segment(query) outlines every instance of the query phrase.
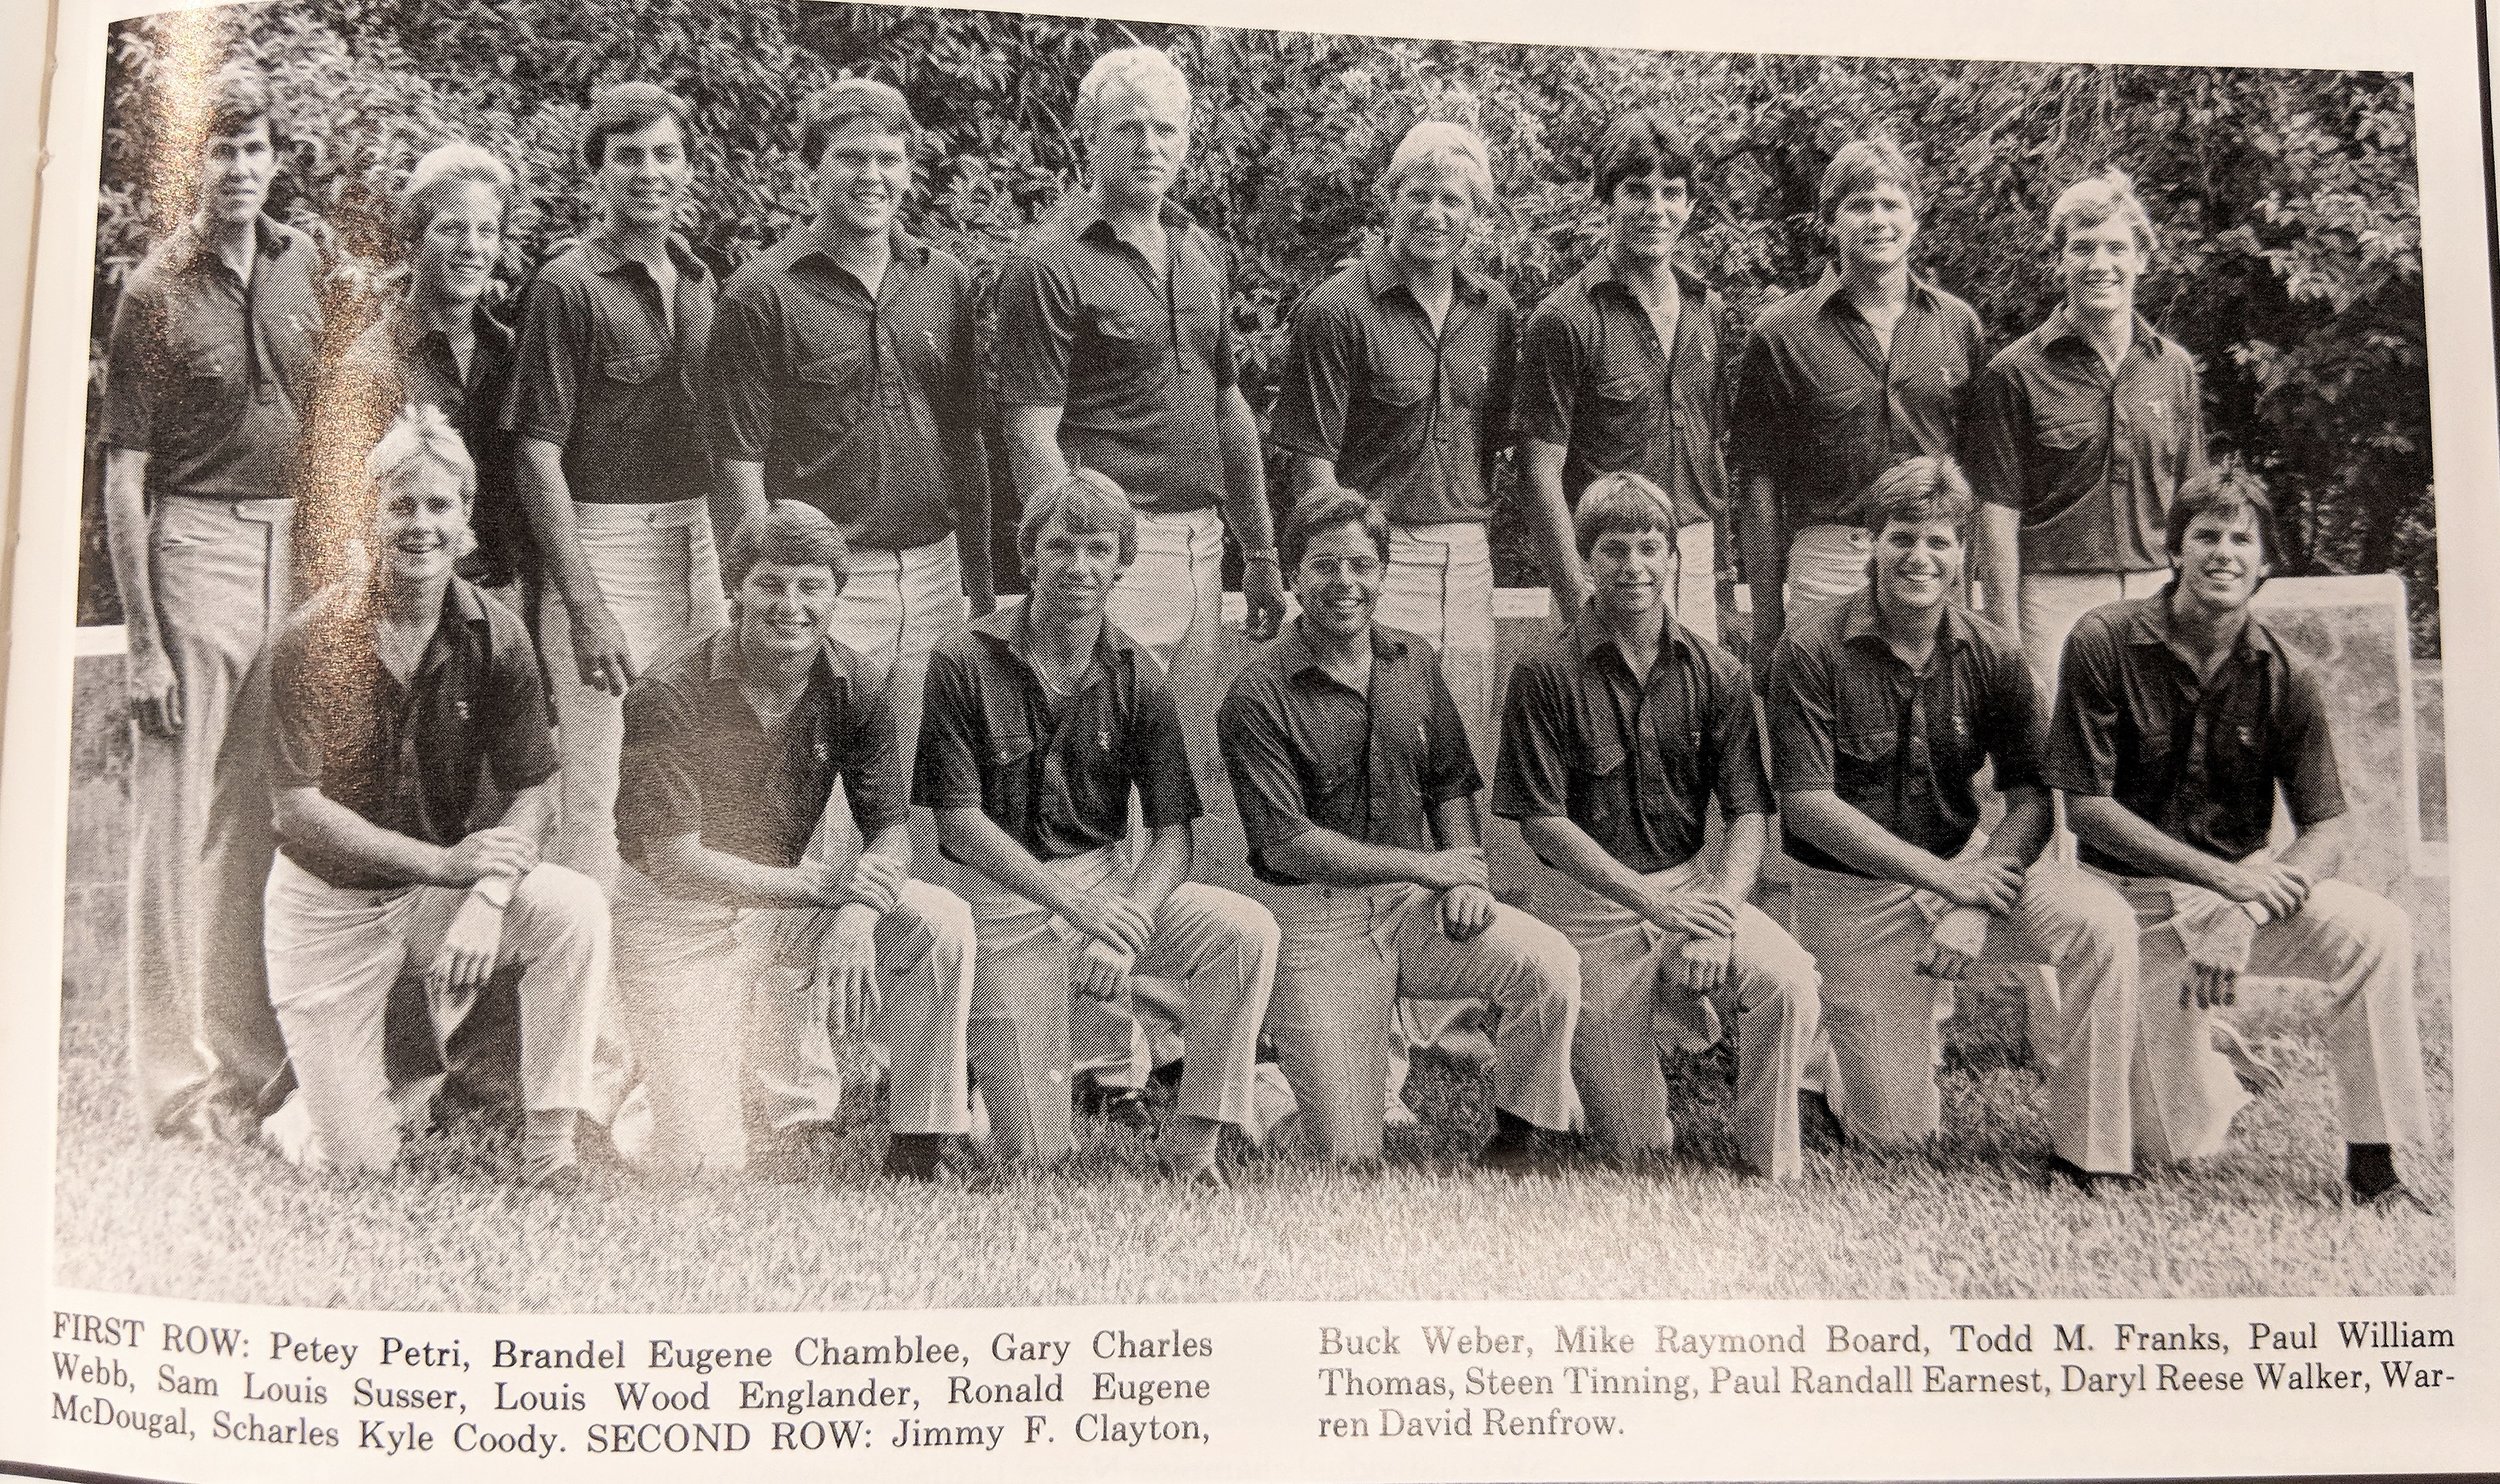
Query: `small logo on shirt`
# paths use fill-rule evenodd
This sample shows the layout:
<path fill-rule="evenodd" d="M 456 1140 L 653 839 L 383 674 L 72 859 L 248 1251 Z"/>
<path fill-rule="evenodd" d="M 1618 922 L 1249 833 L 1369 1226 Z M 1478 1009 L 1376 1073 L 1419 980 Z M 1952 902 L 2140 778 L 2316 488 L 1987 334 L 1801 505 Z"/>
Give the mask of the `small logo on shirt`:
<path fill-rule="evenodd" d="M 452 704 L 452 708 L 455 719 L 464 724 L 471 720 L 471 703 L 464 699 L 457 699 Z"/>
<path fill-rule="evenodd" d="M 933 354 L 938 351 L 938 344 L 933 330 L 924 329 L 923 336 Z"/>
<path fill-rule="evenodd" d="M 1097 731 L 1097 746 L 1099 751 L 1107 752 L 1111 749 L 1112 739 L 1112 732 L 1106 728 Z"/>
<path fill-rule="evenodd" d="M 2242 726 L 2236 729 L 2236 734 L 2238 741 L 2242 747 L 2253 747 L 2253 740 L 2252 729 L 2246 726 Z"/>
<path fill-rule="evenodd" d="M 2160 398 L 2155 398 L 2148 401 L 2146 405 L 2146 412 L 2149 418 L 2157 422 L 2166 419 L 2167 414 L 2166 401 Z"/>
<path fill-rule="evenodd" d="M 828 743 L 822 740 L 818 740 L 812 744 L 813 754 L 817 762 L 821 764 L 829 761 L 830 755 L 830 748 Z"/>

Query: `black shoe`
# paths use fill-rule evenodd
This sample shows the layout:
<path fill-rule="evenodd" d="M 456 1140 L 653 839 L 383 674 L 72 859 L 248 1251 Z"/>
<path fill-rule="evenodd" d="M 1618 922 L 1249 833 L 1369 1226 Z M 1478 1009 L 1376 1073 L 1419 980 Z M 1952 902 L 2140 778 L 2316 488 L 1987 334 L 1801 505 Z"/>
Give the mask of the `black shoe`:
<path fill-rule="evenodd" d="M 2436 1210 L 2427 1199 L 2399 1181 L 2368 1194 L 2355 1190 L 2351 1192 L 2351 1203 L 2356 1208 L 2383 1214 L 2419 1213 L 2425 1215 L 2437 1215 Z"/>
<path fill-rule="evenodd" d="M 1105 1087 L 1089 1078 L 1079 1081 L 1077 1089 L 1077 1105 L 1080 1111 L 1116 1126 L 1151 1136 L 1156 1130 L 1156 1120 L 1146 1094 L 1141 1089 Z"/>
<path fill-rule="evenodd" d="M 1800 1122 L 1801 1134 L 1810 1140 L 1817 1140 L 1835 1146 L 1846 1146 L 1850 1141 L 1845 1127 L 1832 1108 L 1825 1093 L 1818 1090 L 1802 1090 L 1799 1095 Z"/>
<path fill-rule="evenodd" d="M 1518 1178 L 1550 1176 L 1559 1172 L 1559 1162 L 1554 1156 L 1531 1141 L 1497 1134 L 1484 1145 L 1477 1157 L 1477 1167 L 1482 1170 Z"/>
<path fill-rule="evenodd" d="M 923 1183 L 933 1183 L 939 1179 L 945 1136 L 896 1134 L 891 1136 L 879 1173 L 886 1178 Z"/>
<path fill-rule="evenodd" d="M 2064 1186 L 2087 1196 L 2097 1196 L 2104 1191 L 2132 1189 L 2141 1183 L 2137 1176 L 2122 1173 L 2089 1171 L 2061 1156 L 2052 1154 L 2045 1159 L 2043 1166 L 2043 1184 L 2052 1191 Z"/>

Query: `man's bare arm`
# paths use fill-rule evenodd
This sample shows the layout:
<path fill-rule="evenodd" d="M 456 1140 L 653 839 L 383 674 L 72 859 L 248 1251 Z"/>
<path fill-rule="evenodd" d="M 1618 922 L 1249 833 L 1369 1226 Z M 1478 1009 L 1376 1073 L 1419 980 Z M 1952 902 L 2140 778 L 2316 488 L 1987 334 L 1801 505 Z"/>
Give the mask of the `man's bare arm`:
<path fill-rule="evenodd" d="M 1577 550 L 1573 521 L 1562 483 L 1567 450 L 1561 446 L 1530 438 L 1522 440 L 1544 573 L 1559 616 L 1568 622 L 1594 590 Z"/>
<path fill-rule="evenodd" d="M 1738 523 L 1738 537 L 1752 605 L 1753 660 L 1757 673 L 1767 672 L 1767 658 L 1784 631 L 1784 588 L 1786 541 L 1774 482 L 1767 474 L 1749 474 L 1744 483 L 1745 500 Z"/>
<path fill-rule="evenodd" d="M 2019 636 L 2020 537 L 2018 512 L 2011 507 L 1989 503 L 1979 504 L 1979 577 L 1985 588 L 1985 616 Z"/>
<path fill-rule="evenodd" d="M 1010 472 L 1021 499 L 1029 500 L 1035 492 L 1067 474 L 1068 464 L 1056 438 L 1064 409 L 1058 405 L 1010 405 L 1001 409 L 1001 430 L 1006 441 Z"/>
<path fill-rule="evenodd" d="M 562 449 L 556 444 L 524 435 L 517 437 L 517 480 L 552 583 L 567 611 L 576 666 L 582 684 L 622 697 L 634 677 L 633 659 L 623 631 L 607 607 L 579 540 L 569 486 L 562 468 Z"/>
<path fill-rule="evenodd" d="M 150 455 L 143 451 L 109 447 L 106 451 L 104 498 L 109 553 L 124 612 L 130 702 L 143 729 L 165 737 L 181 732 L 184 718 L 180 679 L 164 649 L 159 617 L 154 601 L 145 482 Z"/>

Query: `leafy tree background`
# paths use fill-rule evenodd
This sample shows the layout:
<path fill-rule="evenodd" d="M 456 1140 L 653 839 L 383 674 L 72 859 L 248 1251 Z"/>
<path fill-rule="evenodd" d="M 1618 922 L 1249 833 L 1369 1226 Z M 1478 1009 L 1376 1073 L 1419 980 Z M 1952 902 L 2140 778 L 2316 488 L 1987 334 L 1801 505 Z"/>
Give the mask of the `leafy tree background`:
<path fill-rule="evenodd" d="M 1270 399 L 1285 325 L 1301 294 L 1378 238 L 1372 183 L 1404 130 L 1421 117 L 1459 118 L 1487 136 L 1508 210 L 1479 226 L 1473 252 L 1526 309 L 1594 250 L 1600 219 L 1586 184 L 1587 153 L 1607 117 L 1631 105 L 1662 104 L 1689 125 L 1705 177 L 1685 253 L 1744 317 L 1819 273 L 1829 249 L 1814 216 L 1821 169 L 1845 140 L 1878 131 L 1899 139 L 1926 175 L 1919 267 L 1978 308 L 1994 345 L 2027 331 L 2055 302 L 2040 220 L 2052 195 L 2076 175 L 2114 163 L 2134 175 L 2164 239 L 2139 302 L 2203 362 L 2210 440 L 2266 472 L 2285 513 L 2284 572 L 2400 572 L 2409 582 L 2416 652 L 2438 653 L 2431 455 L 2411 82 L 2398 74 L 1953 62 L 1587 49 L 1375 38 L 776 0 L 281 0 L 133 20 L 116 29 L 109 70 L 93 321 L 98 358 L 120 286 L 146 250 L 188 211 L 199 80 L 233 57 L 265 69 L 289 117 L 272 212 L 317 236 L 330 256 L 333 340 L 340 348 L 398 286 L 391 203 L 410 165 L 436 143 L 467 137 L 514 163 L 524 183 L 501 274 L 505 292 L 592 218 L 572 149 L 581 112 L 598 85 L 637 76 L 666 83 L 694 107 L 697 187 L 683 225 L 698 251 L 724 274 L 807 215 L 807 172 L 793 154 L 796 106 L 811 88 L 849 73 L 898 84 L 926 127 L 912 227 L 984 271 L 1079 177 L 1073 85 L 1100 50 L 1141 41 L 1170 48 L 1197 84 L 1197 145 L 1177 196 L 1238 250 L 1234 319 L 1253 406 Z M 91 459 L 80 622 L 117 618 Z M 1538 580 L 1519 522 L 1495 521 L 1501 581 Z"/>

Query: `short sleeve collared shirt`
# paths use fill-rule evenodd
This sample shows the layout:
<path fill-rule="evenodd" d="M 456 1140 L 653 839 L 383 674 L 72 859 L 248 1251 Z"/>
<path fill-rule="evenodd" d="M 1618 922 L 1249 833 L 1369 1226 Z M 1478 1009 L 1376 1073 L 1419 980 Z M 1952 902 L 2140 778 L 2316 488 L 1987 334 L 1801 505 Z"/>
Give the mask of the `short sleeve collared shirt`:
<path fill-rule="evenodd" d="M 2165 516 L 2179 486 L 2202 468 L 2205 459 L 2198 374 L 2188 353 L 2140 316 L 2116 374 L 2071 325 L 2062 305 L 2046 322 L 1995 356 L 1977 383 L 1963 441 L 1965 466 L 1978 499 L 2019 511 L 2021 569 L 2041 573 L 2137 572 L 2165 568 Z"/>
<path fill-rule="evenodd" d="M 465 374 L 445 334 L 427 328 L 405 300 L 394 303 L 350 346 L 342 360 L 338 406 L 323 408 L 325 418 L 335 414 L 372 421 L 370 432 L 375 438 L 402 406 L 431 406 L 440 410 L 461 435 L 479 477 L 471 524 L 480 539 L 475 566 L 478 575 L 497 578 L 533 567 L 534 544 L 511 477 L 508 437 L 498 423 L 509 388 L 515 333 L 479 304 L 470 315 L 473 346 Z"/>
<path fill-rule="evenodd" d="M 485 822 L 475 819 L 482 764 L 505 793 L 536 786 L 554 775 L 559 765 L 531 639 L 518 618 L 456 578 L 447 587 L 438 623 L 409 680 L 403 683 L 378 659 L 369 590 L 361 585 L 332 587 L 294 614 L 273 642 L 271 654 L 272 793 L 310 786 L 380 828 L 437 846 L 451 846 Z M 334 887 L 362 890 L 412 885 L 306 843 L 288 840 L 282 847 L 290 859 Z"/>
<path fill-rule="evenodd" d="M 865 840 L 908 818 L 895 731 L 884 679 L 871 661 L 830 638 L 823 642 L 798 703 L 780 725 L 768 728 L 743 695 L 735 624 L 681 653 L 638 680 L 626 697 L 616 816 L 620 855 L 639 870 L 658 843 L 693 833 L 704 847 L 778 869 L 798 865 L 837 780 L 844 784 L 854 822 Z"/>
<path fill-rule="evenodd" d="M 1104 621 L 1090 678 L 1076 694 L 1054 701 L 1030 663 L 1024 604 L 991 613 L 939 644 L 931 654 L 914 775 L 913 802 L 932 809 L 979 808 L 1030 853 L 1047 862 L 1116 843 L 1128 834 L 1130 796 L 1134 788 L 1147 829 L 1185 824 L 1203 813 L 1172 696 L 1159 669 L 1114 624 Z"/>
<path fill-rule="evenodd" d="M 1850 298 L 1837 271 L 1829 268 L 1820 282 L 1767 308 L 1754 324 L 1741 360 L 1731 405 L 1730 462 L 1772 480 L 1787 528 L 1846 523 L 1850 505 L 1878 474 L 1903 457 L 1956 455 L 1963 412 L 1974 378 L 1984 365 L 1981 322 L 1967 303 L 1914 276 L 1886 353 Z"/>
<path fill-rule="evenodd" d="M 323 323 L 317 249 L 305 234 L 263 216 L 254 223 L 255 253 L 249 282 L 237 276 L 193 223 L 185 223 L 139 265 L 122 290 L 108 339 L 102 432 L 107 446 L 149 454 L 145 485 L 151 497 L 168 493 L 234 499 L 294 497 L 298 492 L 303 460 L 303 427 Z"/>
<path fill-rule="evenodd" d="M 1297 623 L 1240 672 L 1218 714 L 1217 731 L 1257 878 L 1275 884 L 1302 884 L 1266 865 L 1265 851 L 1319 827 L 1364 843 L 1421 851 L 1440 849 L 1432 810 L 1482 787 L 1465 731 L 1432 649 L 1417 637 L 1376 625 L 1370 630 L 1374 658 L 1367 695 L 1350 689 L 1324 670 Z"/>
<path fill-rule="evenodd" d="M 711 468 L 700 412 L 699 382 L 713 315 L 714 290 L 709 270 L 673 235 L 667 245 L 677 276 L 672 306 L 664 312 L 659 284 L 641 262 L 619 255 L 602 239 L 594 236 L 546 264 L 525 294 L 512 388 L 500 421 L 506 430 L 558 446 L 571 499 L 584 503 L 657 504 L 704 497 L 710 489 Z"/>
<path fill-rule="evenodd" d="M 2267 844 L 2279 784 L 2296 825 L 2307 828 L 2346 811 L 2327 712 L 2313 671 L 2288 652 L 2260 617 L 2251 613 L 2236 643 L 2209 680 L 2201 680 L 2172 637 L 2169 592 L 2098 608 L 2080 619 L 2067 644 L 2045 775 L 2048 784 L 2068 793 L 2109 797 L 2182 844 L 2236 862 Z M 2143 875 L 2142 867 L 2083 843 L 2080 859 L 2121 875 Z"/>
<path fill-rule="evenodd" d="M 1637 678 L 1602 623 L 1586 609 L 1573 625 L 1522 657 L 1511 673 L 1492 799 L 1493 812 L 1505 818 L 1566 817 L 1631 870 L 1647 873 L 1683 864 L 1703 847 L 1706 803 L 1714 793 L 1727 817 L 1773 810 L 1757 744 L 1750 678 L 1744 664 L 1670 620 L 1649 676 Z"/>
<path fill-rule="evenodd" d="M 1682 300 L 1672 349 L 1662 345 L 1648 314 L 1602 253 L 1537 306 L 1522 333 L 1514 421 L 1518 436 L 1565 448 L 1564 491 L 1571 502 L 1599 474 L 1627 471 L 1643 474 L 1670 495 L 1683 522 L 1716 520 L 1725 508 L 1723 349 L 1725 305 L 1715 290 L 1681 266 L 1674 269 Z"/>
<path fill-rule="evenodd" d="M 761 464 L 768 497 L 802 501 L 831 516 L 853 546 L 902 551 L 942 539 L 953 530 L 958 479 L 986 484 L 987 469 L 977 454 L 977 411 L 970 274 L 957 259 L 895 230 L 890 262 L 874 295 L 831 257 L 814 227 L 801 227 L 733 273 L 722 289 L 706 362 L 707 423 L 716 457 Z"/>
<path fill-rule="evenodd" d="M 1164 202 L 1165 262 L 1155 266 L 1115 233 L 1089 196 L 1080 191 L 1036 227 L 1001 269 L 996 291 L 994 361 L 1001 404 L 1061 407 L 1059 441 L 1070 462 L 1112 477 L 1140 510 L 1169 514 L 1214 507 L 1227 492 L 1218 429 L 1223 394 L 1236 383 L 1228 313 L 1229 267 L 1222 247 L 1179 206 Z"/>
<path fill-rule="evenodd" d="M 1437 332 L 1383 248 L 1333 276 L 1297 310 L 1272 423 L 1273 442 L 1289 451 L 1335 462 L 1339 483 L 1381 501 L 1392 522 L 1413 525 L 1488 519 L 1493 459 L 1505 445 L 1517 319 L 1506 290 L 1463 267 L 1455 271 L 1451 303 Z"/>
<path fill-rule="evenodd" d="M 1896 836 L 1940 858 L 1960 852 L 1976 829 L 1981 805 L 1973 784 L 1983 761 L 1992 763 L 1997 791 L 2038 786 L 2044 717 L 2033 678 L 2017 643 L 2001 629 L 1959 606 L 1949 606 L 1927 666 L 1915 672 L 1890 650 L 1877 629 L 1873 593 L 1865 590 L 1817 608 L 1785 634 L 1774 652 L 1767 702 L 1775 784 L 1780 794 L 1827 789 Z M 1783 828 L 1788 854 L 1819 869 L 1866 875 Z"/>

